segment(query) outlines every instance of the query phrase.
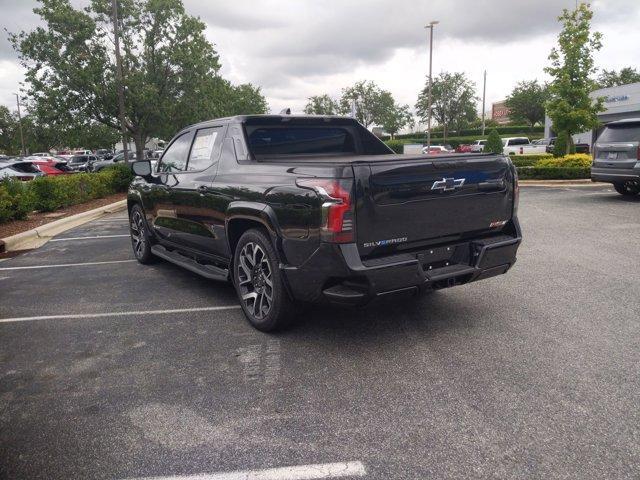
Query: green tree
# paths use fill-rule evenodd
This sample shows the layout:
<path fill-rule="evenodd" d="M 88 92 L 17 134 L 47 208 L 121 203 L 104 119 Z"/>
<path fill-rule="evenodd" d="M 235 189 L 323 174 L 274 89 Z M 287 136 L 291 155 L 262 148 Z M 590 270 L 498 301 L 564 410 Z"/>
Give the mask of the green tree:
<path fill-rule="evenodd" d="M 305 113 L 311 115 L 335 115 L 339 113 L 340 109 L 337 101 L 333 99 L 327 94 L 309 97 L 304 110 Z"/>
<path fill-rule="evenodd" d="M 394 104 L 392 107 L 383 112 L 381 124 L 385 131 L 390 134 L 392 140 L 394 138 L 396 133 L 407 126 L 410 126 L 414 124 L 413 118 L 408 105 L 402 105 Z"/>
<path fill-rule="evenodd" d="M 603 110 L 603 98 L 593 99 L 589 96 L 595 85 L 589 78 L 596 72 L 593 56 L 594 52 L 601 48 L 601 34 L 590 30 L 593 13 L 588 4 L 582 3 L 574 10 L 564 9 L 559 19 L 563 26 L 558 38 L 558 48 L 553 48 L 548 58 L 552 64 L 544 69 L 552 78 L 549 88 L 550 98 L 547 103 L 547 112 L 553 123 L 553 128 L 558 134 L 565 132 L 568 138 L 566 153 L 570 152 L 572 144 L 571 135 L 595 128 L 598 124 L 597 113 Z"/>
<path fill-rule="evenodd" d="M 523 81 L 518 83 L 506 100 L 506 105 L 510 110 L 510 116 L 513 121 L 518 122 L 526 122 L 532 128 L 538 123 L 543 123 L 545 116 L 545 103 L 547 99 L 547 86 L 539 84 L 537 80 L 531 81 Z"/>
<path fill-rule="evenodd" d="M 260 93 L 251 86 L 233 87 L 219 76 L 220 65 L 217 52 L 204 35 L 206 25 L 199 19 L 186 14 L 181 0 L 120 0 L 118 17 L 121 36 L 125 95 L 126 129 L 135 142 L 137 155 L 140 159 L 147 139 L 154 136 L 167 137 L 187 124 L 214 117 L 240 113 L 234 109 L 246 106 L 246 100 L 257 101 L 256 110 L 265 109 L 266 105 Z M 81 128 L 96 122 L 118 130 L 113 33 L 111 18 L 111 0 L 92 0 L 84 10 L 74 8 L 68 0 L 39 0 L 41 5 L 33 11 L 41 17 L 43 25 L 30 32 L 22 32 L 10 36 L 15 49 L 19 51 L 23 65 L 27 70 L 28 94 L 36 117 Z"/>
<path fill-rule="evenodd" d="M 609 71 L 605 69 L 600 74 L 597 79 L 597 83 L 599 88 L 613 87 L 633 83 L 640 82 L 640 72 L 631 67 L 626 67 L 617 72 L 614 70 Z"/>
<path fill-rule="evenodd" d="M 388 109 L 393 107 L 395 103 L 393 98 L 390 92 L 381 89 L 373 82 L 358 81 L 353 86 L 343 89 L 340 101 L 340 113 L 345 114 L 350 114 L 353 104 L 355 107 L 355 118 L 367 128 L 374 124 L 382 125 L 384 116 Z"/>
<path fill-rule="evenodd" d="M 503 143 L 501 138 L 497 131 L 498 130 L 493 129 L 488 136 L 487 141 L 484 147 L 483 151 L 486 153 L 503 154 Z"/>
<path fill-rule="evenodd" d="M 561 131 L 558 135 L 555 141 L 553 148 L 553 157 L 557 158 L 565 156 L 569 151 L 571 147 L 570 138 L 566 131 Z"/>
<path fill-rule="evenodd" d="M 465 74 L 458 72 L 453 73 L 443 72 L 433 79 L 432 92 L 432 118 L 443 127 L 443 138 L 446 143 L 447 132 L 454 131 L 458 132 L 467 126 L 477 118 L 476 105 L 475 84 L 467 78 Z M 428 81 L 419 96 L 416 105 L 416 111 L 422 120 L 426 122 L 428 115 Z"/>

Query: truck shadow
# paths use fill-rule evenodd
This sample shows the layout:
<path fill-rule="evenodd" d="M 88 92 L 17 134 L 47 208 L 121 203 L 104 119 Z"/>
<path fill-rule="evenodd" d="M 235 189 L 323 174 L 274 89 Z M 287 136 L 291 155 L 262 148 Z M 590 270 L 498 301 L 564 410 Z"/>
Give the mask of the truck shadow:
<path fill-rule="evenodd" d="M 412 335 L 421 337 L 435 335 L 444 331 L 473 329 L 476 325 L 476 318 L 484 316 L 487 312 L 482 312 L 482 307 L 462 301 L 463 296 L 450 294 L 446 291 L 435 292 L 414 297 L 408 295 L 375 302 L 365 307 L 355 308 L 344 308 L 325 306 L 308 306 L 297 315 L 294 324 L 282 335 L 304 338 L 309 337 L 315 339 L 324 336 L 334 338 L 357 339 L 359 343 L 367 339 L 378 342 L 381 338 Z"/>

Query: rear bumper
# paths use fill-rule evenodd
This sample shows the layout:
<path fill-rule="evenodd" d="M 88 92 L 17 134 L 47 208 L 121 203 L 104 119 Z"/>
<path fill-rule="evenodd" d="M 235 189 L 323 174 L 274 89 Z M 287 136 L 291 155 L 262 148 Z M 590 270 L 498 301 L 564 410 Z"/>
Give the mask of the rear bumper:
<path fill-rule="evenodd" d="M 317 302 L 347 305 L 363 305 L 376 298 L 398 293 L 446 288 L 488 278 L 505 273 L 516 262 L 516 253 L 521 241 L 520 227 L 515 223 L 516 236 L 502 235 L 458 242 L 406 253 L 362 261 L 355 243 L 338 245 L 324 244 L 300 267 L 282 267 L 294 300 L 305 302 Z"/>
<path fill-rule="evenodd" d="M 637 167 L 640 163 L 636 163 L 636 167 L 622 169 L 602 167 L 591 167 L 591 177 L 592 181 L 596 181 L 614 183 L 636 182 L 640 181 L 640 168 Z"/>

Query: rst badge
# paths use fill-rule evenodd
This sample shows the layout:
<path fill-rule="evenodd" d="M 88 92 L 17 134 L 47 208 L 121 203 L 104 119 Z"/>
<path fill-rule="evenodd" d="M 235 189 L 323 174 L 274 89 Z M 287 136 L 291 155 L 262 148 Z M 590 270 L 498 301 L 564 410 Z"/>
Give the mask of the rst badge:
<path fill-rule="evenodd" d="M 449 178 L 443 178 L 442 180 L 438 180 L 434 182 L 431 188 L 432 191 L 439 191 L 443 192 L 455 190 L 457 188 L 461 188 L 464 184 L 466 179 L 464 178 L 459 179 Z"/>

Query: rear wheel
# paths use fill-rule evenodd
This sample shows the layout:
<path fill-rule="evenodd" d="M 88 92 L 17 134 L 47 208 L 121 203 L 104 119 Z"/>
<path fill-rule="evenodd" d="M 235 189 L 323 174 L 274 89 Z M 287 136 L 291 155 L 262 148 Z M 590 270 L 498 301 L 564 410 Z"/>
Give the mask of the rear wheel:
<path fill-rule="evenodd" d="M 243 310 L 248 321 L 256 328 L 262 331 L 271 331 L 283 328 L 289 324 L 293 313 L 293 304 L 285 289 L 275 250 L 270 240 L 261 230 L 251 229 L 244 233 L 239 240 L 235 250 L 233 268 L 233 280 Z"/>
<path fill-rule="evenodd" d="M 129 217 L 131 241 L 135 257 L 140 263 L 145 264 L 151 263 L 155 260 L 155 256 L 151 252 L 151 244 L 149 240 L 149 234 L 144 214 L 142 208 L 138 205 L 134 205 L 131 209 Z"/>
<path fill-rule="evenodd" d="M 637 184 L 629 183 L 617 183 L 613 184 L 616 191 L 620 194 L 627 196 L 631 196 L 636 195 L 640 192 L 640 188 Z"/>

